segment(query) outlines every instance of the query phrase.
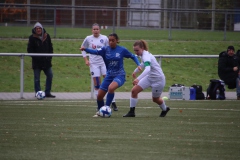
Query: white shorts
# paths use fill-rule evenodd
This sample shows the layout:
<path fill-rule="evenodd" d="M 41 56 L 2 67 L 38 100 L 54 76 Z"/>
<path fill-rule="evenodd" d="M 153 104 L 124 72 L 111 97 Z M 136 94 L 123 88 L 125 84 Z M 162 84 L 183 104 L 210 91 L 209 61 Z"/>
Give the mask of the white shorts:
<path fill-rule="evenodd" d="M 150 81 L 147 75 L 146 77 L 142 78 L 139 82 L 138 84 L 143 90 L 149 87 L 153 88 L 152 89 L 152 97 L 160 97 L 163 91 L 165 84 L 165 77 L 161 78 L 163 79 L 152 80 Z"/>
<path fill-rule="evenodd" d="M 92 78 L 93 77 L 101 77 L 102 75 L 106 75 L 106 68 L 105 64 L 101 65 L 90 65 L 90 70 Z"/>

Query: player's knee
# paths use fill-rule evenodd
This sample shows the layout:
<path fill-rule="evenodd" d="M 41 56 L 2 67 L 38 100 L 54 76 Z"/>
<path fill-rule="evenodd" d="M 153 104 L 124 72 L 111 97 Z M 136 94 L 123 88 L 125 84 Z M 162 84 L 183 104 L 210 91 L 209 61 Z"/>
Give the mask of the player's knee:
<path fill-rule="evenodd" d="M 98 90 L 97 100 L 103 100 L 103 99 L 105 96 L 107 92 L 101 89 Z"/>
<path fill-rule="evenodd" d="M 115 89 L 113 88 L 108 88 L 108 92 L 110 93 L 114 93 Z"/>
<path fill-rule="evenodd" d="M 159 97 L 152 97 L 152 101 L 156 103 L 162 103 L 162 99 Z"/>
<path fill-rule="evenodd" d="M 132 96 L 137 96 L 138 94 L 138 92 L 134 89 L 133 88 L 131 92 Z"/>
<path fill-rule="evenodd" d="M 99 94 L 98 93 L 97 99 L 98 101 L 103 100 L 103 96 Z"/>

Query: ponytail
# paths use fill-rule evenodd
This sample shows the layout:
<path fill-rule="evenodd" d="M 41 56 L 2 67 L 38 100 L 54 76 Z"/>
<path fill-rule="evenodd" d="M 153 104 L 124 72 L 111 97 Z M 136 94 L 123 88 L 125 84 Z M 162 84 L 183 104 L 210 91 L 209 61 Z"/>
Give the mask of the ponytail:
<path fill-rule="evenodd" d="M 147 51 L 148 51 L 148 46 L 146 41 L 142 40 L 140 40 L 136 41 L 133 45 L 134 46 L 138 46 L 143 49 Z"/>

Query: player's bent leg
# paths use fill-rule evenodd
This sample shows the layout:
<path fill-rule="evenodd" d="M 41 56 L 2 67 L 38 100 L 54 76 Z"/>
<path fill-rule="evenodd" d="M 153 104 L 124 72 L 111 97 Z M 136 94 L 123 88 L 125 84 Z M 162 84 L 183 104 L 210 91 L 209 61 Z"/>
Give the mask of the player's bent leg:
<path fill-rule="evenodd" d="M 115 91 L 118 87 L 118 83 L 113 81 L 108 87 L 108 92 L 106 101 L 106 105 L 109 106 L 111 105 L 109 104 L 111 104 L 114 97 L 114 93 Z"/>
<path fill-rule="evenodd" d="M 112 99 L 111 107 L 114 111 L 118 111 L 118 109 L 116 103 L 115 98 Z M 102 75 L 104 79 L 106 76 L 106 75 Z"/>
<path fill-rule="evenodd" d="M 112 102 L 111 107 L 114 111 L 118 111 L 118 108 L 117 107 L 115 98 L 113 98 Z"/>
<path fill-rule="evenodd" d="M 116 104 L 115 98 L 114 97 L 111 104 L 111 108 L 115 111 L 118 111 L 118 108 Z"/>
<path fill-rule="evenodd" d="M 97 110 L 96 114 L 92 117 L 99 117 L 99 112 L 98 112 L 101 107 L 104 106 L 104 99 L 103 99 L 106 93 L 107 92 L 101 89 L 99 89 L 99 91 L 97 99 Z"/>
<path fill-rule="evenodd" d="M 170 110 L 170 108 L 169 107 L 165 105 L 165 103 L 163 99 L 159 97 L 152 97 L 153 102 L 157 103 L 162 110 L 162 111 L 159 116 L 161 117 L 165 117 Z"/>
<path fill-rule="evenodd" d="M 122 116 L 124 117 L 135 117 L 135 107 L 130 107 L 130 111 L 126 114 Z"/>
<path fill-rule="evenodd" d="M 98 110 L 103 106 L 104 106 L 104 96 L 105 96 L 107 92 L 101 89 L 99 89 L 98 94 L 97 100 Z"/>
<path fill-rule="evenodd" d="M 135 114 L 135 108 L 137 104 L 138 100 L 138 93 L 139 93 L 143 90 L 141 86 L 137 85 L 135 85 L 132 89 L 131 93 L 130 104 L 130 111 L 126 114 L 122 116 L 125 117 L 133 117 L 137 116 Z"/>
<path fill-rule="evenodd" d="M 108 89 L 108 93 L 106 101 L 106 104 L 107 106 L 111 104 L 111 106 L 114 111 L 118 111 L 118 109 L 115 102 L 113 102 L 114 97 L 114 93 L 115 91 L 118 87 L 119 86 L 117 82 L 113 81 L 109 86 Z"/>
<path fill-rule="evenodd" d="M 98 95 L 98 89 L 99 91 L 101 81 L 100 77 L 92 77 L 94 85 L 94 92 L 96 99 Z M 99 110 L 97 106 L 96 110 L 98 111 Z"/>
<path fill-rule="evenodd" d="M 142 90 L 143 91 L 142 87 L 138 85 L 136 85 L 132 88 L 131 93 L 131 97 L 134 98 L 138 98 L 138 92 L 139 94 Z"/>
<path fill-rule="evenodd" d="M 100 87 L 101 81 L 100 77 L 92 77 L 94 85 L 94 93 L 97 98 L 98 95 L 98 91 Z"/>
<path fill-rule="evenodd" d="M 128 113 L 122 116 L 125 117 L 135 117 L 135 108 L 138 101 L 138 99 L 136 98 L 132 98 L 131 96 L 130 101 L 130 109 Z"/>
<path fill-rule="evenodd" d="M 168 107 L 166 107 L 166 111 L 162 111 L 159 116 L 160 117 L 165 117 L 170 110 L 170 108 Z"/>

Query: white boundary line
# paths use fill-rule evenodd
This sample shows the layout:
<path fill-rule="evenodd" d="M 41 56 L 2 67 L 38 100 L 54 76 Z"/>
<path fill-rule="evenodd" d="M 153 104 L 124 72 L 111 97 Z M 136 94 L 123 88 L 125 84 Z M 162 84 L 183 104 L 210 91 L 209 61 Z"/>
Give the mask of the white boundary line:
<path fill-rule="evenodd" d="M 236 111 L 240 112 L 240 109 L 231 109 L 233 108 L 225 109 L 219 109 L 203 108 L 179 108 L 171 107 L 171 110 L 196 110 L 211 111 Z M 51 106 L 64 106 L 69 107 L 73 106 L 76 107 L 74 106 L 83 107 L 92 107 L 96 108 L 96 105 L 88 105 L 84 104 L 86 105 L 80 104 L 82 105 L 78 104 L 58 104 L 54 105 Z M 30 104 L 22 103 L 23 104 L 17 103 L 19 104 L 7 104 L 10 106 L 19 106 L 17 105 L 21 106 L 25 105 L 26 106 L 42 106 L 45 104 L 39 103 L 40 104 L 34 103 Z M 147 109 L 158 108 L 157 106 L 155 107 L 137 107 L 135 108 Z M 128 106 L 120 106 L 123 107 L 128 108 Z"/>

